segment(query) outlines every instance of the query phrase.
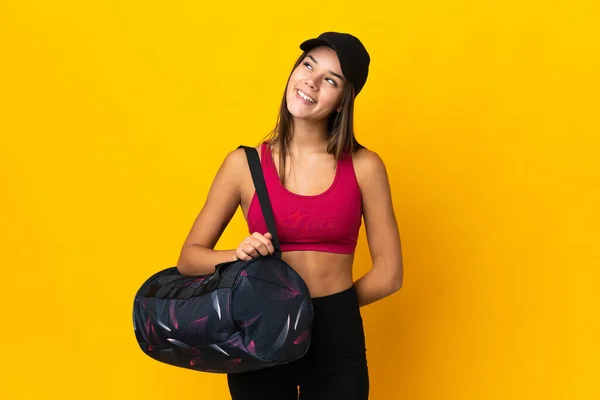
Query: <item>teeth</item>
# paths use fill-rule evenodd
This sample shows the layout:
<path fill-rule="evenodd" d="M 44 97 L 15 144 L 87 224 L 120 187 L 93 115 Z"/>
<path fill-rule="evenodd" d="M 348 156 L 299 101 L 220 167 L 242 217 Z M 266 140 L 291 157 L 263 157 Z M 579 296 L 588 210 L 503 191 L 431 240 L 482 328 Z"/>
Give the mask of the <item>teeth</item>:
<path fill-rule="evenodd" d="M 315 100 L 311 98 L 302 92 L 303 91 L 298 90 L 298 94 L 304 99 L 312 103 L 315 103 Z"/>

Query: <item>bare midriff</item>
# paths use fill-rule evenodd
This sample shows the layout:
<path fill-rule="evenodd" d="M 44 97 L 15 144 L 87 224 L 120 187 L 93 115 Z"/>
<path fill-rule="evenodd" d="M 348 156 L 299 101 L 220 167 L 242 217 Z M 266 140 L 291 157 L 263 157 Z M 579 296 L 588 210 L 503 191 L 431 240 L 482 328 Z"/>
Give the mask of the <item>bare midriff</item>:
<path fill-rule="evenodd" d="M 312 298 L 321 297 L 340 292 L 351 287 L 353 283 L 352 269 L 354 256 L 351 254 L 342 254 L 312 251 L 291 251 L 282 253 L 282 259 L 286 262 L 300 275 L 307 285 Z"/>

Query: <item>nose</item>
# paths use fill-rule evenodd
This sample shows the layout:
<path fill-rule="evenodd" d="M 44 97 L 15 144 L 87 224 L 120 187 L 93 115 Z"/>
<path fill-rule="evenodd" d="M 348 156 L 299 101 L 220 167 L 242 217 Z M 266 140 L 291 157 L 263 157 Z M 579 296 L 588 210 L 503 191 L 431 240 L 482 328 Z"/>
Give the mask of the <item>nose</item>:
<path fill-rule="evenodd" d="M 312 79 L 307 78 L 305 82 L 305 85 L 309 87 L 310 87 L 310 89 L 314 91 L 318 89 L 317 88 L 315 84 Z"/>

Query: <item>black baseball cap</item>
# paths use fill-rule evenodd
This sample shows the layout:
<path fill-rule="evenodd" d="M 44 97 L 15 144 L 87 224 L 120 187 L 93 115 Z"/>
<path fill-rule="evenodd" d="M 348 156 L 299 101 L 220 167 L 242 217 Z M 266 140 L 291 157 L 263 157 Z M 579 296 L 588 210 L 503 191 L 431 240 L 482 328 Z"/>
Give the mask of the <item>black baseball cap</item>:
<path fill-rule="evenodd" d="M 321 46 L 326 46 L 331 48 L 336 51 L 344 76 L 354 85 L 357 96 L 366 83 L 370 61 L 370 56 L 363 44 L 358 38 L 348 33 L 332 32 L 324 32 L 316 38 L 306 40 L 300 44 L 300 49 L 307 52 L 316 47 Z"/>

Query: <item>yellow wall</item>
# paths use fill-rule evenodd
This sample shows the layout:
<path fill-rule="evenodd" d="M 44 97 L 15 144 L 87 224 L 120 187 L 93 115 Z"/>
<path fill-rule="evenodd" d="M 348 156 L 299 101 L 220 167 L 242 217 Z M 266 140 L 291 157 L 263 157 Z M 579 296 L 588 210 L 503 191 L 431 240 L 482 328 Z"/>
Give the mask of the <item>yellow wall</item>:
<path fill-rule="evenodd" d="M 403 244 L 405 267 L 404 287 L 397 295 L 364 309 L 373 399 L 447 400 L 460 399 L 597 399 L 600 355 L 598 313 L 600 129 L 598 1 L 505 1 L 493 6 L 483 1 L 386 3 L 372 2 L 274 2 L 262 9 L 252 2 L 205 4 L 199 1 L 43 1 L 5 0 L 0 2 L 0 146 L 2 291 L 0 324 L 2 399 L 67 399 L 228 398 L 225 377 L 169 367 L 144 356 L 134 339 L 131 315 L 134 292 L 151 273 L 175 264 L 182 243 L 205 198 L 210 182 L 225 154 L 241 143 L 253 145 L 273 127 L 283 87 L 301 41 L 325 30 L 351 31 L 363 39 L 373 58 L 370 79 L 357 101 L 357 133 L 359 140 L 382 156 L 388 167 Z M 234 247 L 247 231 L 239 212 L 217 247 Z M 369 255 L 363 230 L 357 252 L 356 276 L 369 270 Z"/>

